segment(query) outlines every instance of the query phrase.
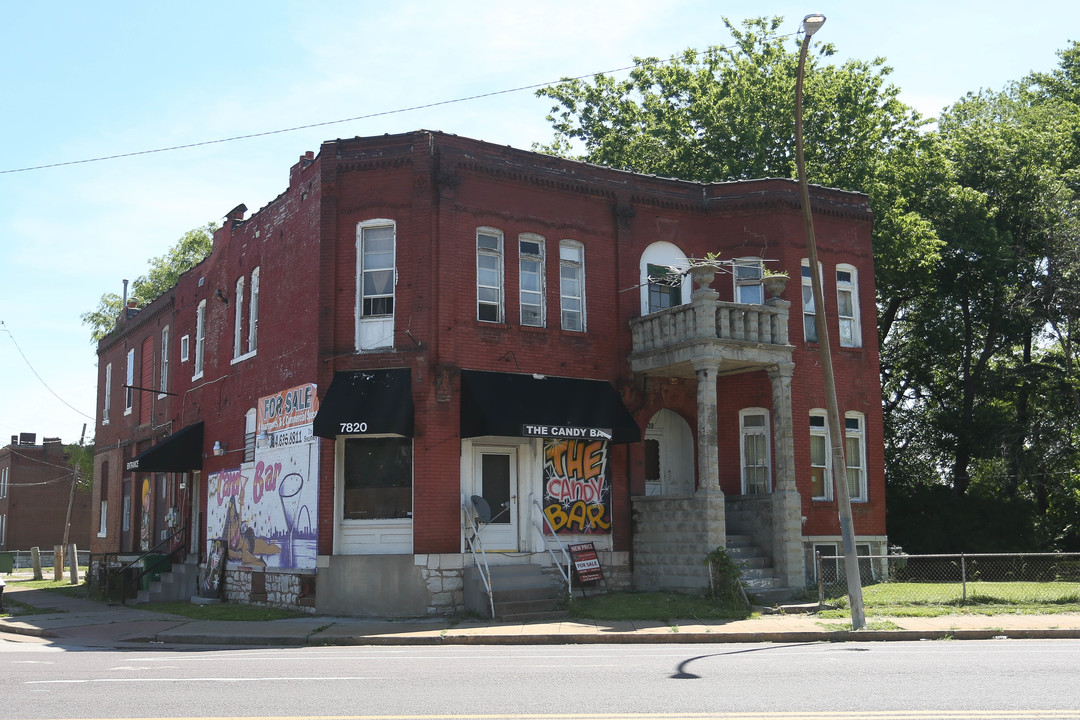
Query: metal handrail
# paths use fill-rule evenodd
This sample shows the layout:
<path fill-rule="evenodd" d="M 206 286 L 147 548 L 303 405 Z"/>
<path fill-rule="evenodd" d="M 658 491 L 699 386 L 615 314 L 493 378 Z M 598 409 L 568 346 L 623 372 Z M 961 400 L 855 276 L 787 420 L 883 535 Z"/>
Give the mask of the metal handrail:
<path fill-rule="evenodd" d="M 466 544 L 471 552 L 475 564 L 480 572 L 489 600 L 489 605 L 492 619 L 495 618 L 493 591 L 489 568 L 482 542 L 479 536 L 478 521 L 463 492 L 461 498 L 461 507 L 463 511 L 462 529 Z M 466 519 L 468 523 L 468 528 L 472 531 L 471 535 L 466 529 Z M 479 548 L 479 557 L 476 549 Z"/>
<path fill-rule="evenodd" d="M 534 495 L 530 494 L 531 503 L 540 511 L 540 516 L 543 521 L 543 526 L 534 519 L 533 523 L 540 534 L 553 563 L 562 576 L 567 587 L 568 595 L 572 598 L 572 574 L 571 570 L 572 562 L 570 555 L 556 533 L 541 505 Z M 560 551 L 566 566 L 565 570 L 552 549 L 548 533 Z M 548 532 L 544 531 L 545 526 Z"/>

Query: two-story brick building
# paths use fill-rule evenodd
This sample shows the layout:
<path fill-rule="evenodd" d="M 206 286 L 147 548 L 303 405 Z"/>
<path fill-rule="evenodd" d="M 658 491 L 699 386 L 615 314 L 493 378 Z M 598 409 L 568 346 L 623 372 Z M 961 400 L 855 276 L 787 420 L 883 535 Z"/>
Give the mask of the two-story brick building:
<path fill-rule="evenodd" d="M 594 543 L 610 584 L 689 589 L 708 585 L 704 554 L 735 535 L 762 549 L 780 586 L 802 587 L 813 574 L 812 551 L 838 547 L 839 532 L 798 189 L 790 179 L 704 184 L 638 175 L 439 133 L 420 131 L 401 135 L 330 141 L 292 167 L 287 190 L 253 215 L 240 206 L 227 215 L 210 256 L 148 307 L 128 312 L 101 344 L 95 499 L 98 552 L 147 550 L 180 527 L 191 561 L 204 561 L 214 539 L 225 541 L 227 597 L 306 607 L 327 613 L 408 615 L 460 610 L 475 564 L 551 566 L 550 547 L 582 540 Z M 861 194 L 813 187 L 812 199 L 843 414 L 857 544 L 882 551 L 885 542 L 884 481 L 870 210 Z M 479 514 L 483 555 L 472 554 L 473 520 Z M 681 272 L 705 256 L 718 259 L 711 268 Z"/>

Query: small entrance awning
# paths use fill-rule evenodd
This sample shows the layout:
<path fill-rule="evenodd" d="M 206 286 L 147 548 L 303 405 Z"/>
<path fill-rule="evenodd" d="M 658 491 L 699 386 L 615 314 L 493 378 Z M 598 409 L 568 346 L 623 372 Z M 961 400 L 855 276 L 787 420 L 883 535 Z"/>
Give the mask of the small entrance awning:
<path fill-rule="evenodd" d="M 411 371 L 407 369 L 384 369 L 336 372 L 313 422 L 313 434 L 319 437 L 333 439 L 340 435 L 393 434 L 412 437 L 414 433 L 414 410 L 411 389 Z"/>
<path fill-rule="evenodd" d="M 197 422 L 181 429 L 129 460 L 125 466 L 128 471 L 141 472 L 187 472 L 195 470 L 201 470 L 203 457 L 204 422 Z"/>
<path fill-rule="evenodd" d="M 613 387 L 606 381 L 462 370 L 461 375 L 461 437 L 496 436 L 553 437 L 569 439 L 603 439 L 615 443 L 631 443 L 641 441 L 640 430 Z"/>

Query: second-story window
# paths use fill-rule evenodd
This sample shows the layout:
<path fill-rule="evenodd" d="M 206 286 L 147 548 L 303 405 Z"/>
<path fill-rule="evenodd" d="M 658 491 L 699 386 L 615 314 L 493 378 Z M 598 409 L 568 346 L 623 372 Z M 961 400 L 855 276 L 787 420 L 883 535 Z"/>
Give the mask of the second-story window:
<path fill-rule="evenodd" d="M 205 348 L 205 344 L 206 300 L 201 300 L 197 307 L 194 354 L 194 367 L 193 380 L 201 378 L 204 372 Z"/>
<path fill-rule="evenodd" d="M 391 219 L 373 219 L 360 222 L 357 226 L 357 263 L 356 350 L 373 350 L 392 347 L 394 340 L 395 289 L 397 280 L 396 259 L 396 222 Z"/>
<path fill-rule="evenodd" d="M 104 392 L 104 398 L 102 424 L 109 424 L 110 420 L 111 403 L 112 363 L 106 365 L 105 373 Z"/>
<path fill-rule="evenodd" d="M 169 372 L 170 329 L 167 325 L 162 329 L 161 336 L 160 361 L 159 384 L 159 396 L 168 392 Z"/>
<path fill-rule="evenodd" d="M 245 277 L 242 276 L 237 279 L 234 294 L 234 359 L 239 358 L 243 355 L 243 344 L 244 334 L 243 330 L 244 312 Z"/>
<path fill-rule="evenodd" d="M 255 353 L 257 349 L 258 312 L 259 306 L 260 278 L 260 268 L 256 267 L 251 274 L 251 282 L 249 312 L 248 341 L 248 353 Z"/>
<path fill-rule="evenodd" d="M 584 248 L 581 243 L 571 240 L 563 240 L 560 244 L 560 286 L 562 329 L 581 332 L 585 332 L 585 289 Z"/>
<path fill-rule="evenodd" d="M 836 271 L 837 299 L 840 340 L 841 347 L 861 347 L 861 337 L 859 323 L 859 311 L 856 269 L 849 265 L 838 265 Z"/>
<path fill-rule="evenodd" d="M 736 259 L 733 269 L 735 287 L 734 292 L 735 303 L 760 304 L 764 302 L 764 294 L 762 284 L 763 270 L 761 261 L 758 257 Z"/>
<path fill-rule="evenodd" d="M 542 237 L 534 235 L 521 235 L 519 239 L 519 272 L 521 325 L 543 327 L 545 323 L 544 241 Z"/>
<path fill-rule="evenodd" d="M 682 301 L 681 294 L 683 279 L 683 274 L 671 266 L 648 264 L 647 269 L 648 297 L 648 312 L 652 313 L 679 305 Z"/>
<path fill-rule="evenodd" d="M 803 260 L 801 267 L 804 342 L 818 342 L 818 334 L 816 322 L 816 313 L 812 290 L 812 281 L 808 260 Z"/>
<path fill-rule="evenodd" d="M 482 228 L 477 230 L 477 319 L 486 322 L 503 322 L 503 237 L 500 231 L 489 228 Z"/>
<path fill-rule="evenodd" d="M 135 350 L 132 348 L 127 351 L 127 356 L 125 380 L 125 407 L 124 414 L 126 415 L 131 413 L 133 409 L 134 391 L 133 387 L 135 375 Z"/>

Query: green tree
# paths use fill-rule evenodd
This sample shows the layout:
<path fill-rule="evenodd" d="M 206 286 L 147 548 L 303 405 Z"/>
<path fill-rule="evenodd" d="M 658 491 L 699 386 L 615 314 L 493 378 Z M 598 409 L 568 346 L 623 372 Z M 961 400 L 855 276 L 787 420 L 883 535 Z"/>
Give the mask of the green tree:
<path fill-rule="evenodd" d="M 137 307 L 144 307 L 176 284 L 181 274 L 200 263 L 212 251 L 213 235 L 218 226 L 212 222 L 204 226 L 188 231 L 165 255 L 150 259 L 147 273 L 136 278 L 130 286 L 129 301 L 134 301 Z M 106 293 L 101 296 L 98 307 L 81 315 L 82 322 L 91 327 L 91 341 L 96 343 L 113 330 L 122 310 L 122 298 L 114 293 Z"/>

